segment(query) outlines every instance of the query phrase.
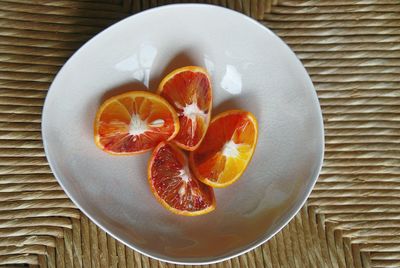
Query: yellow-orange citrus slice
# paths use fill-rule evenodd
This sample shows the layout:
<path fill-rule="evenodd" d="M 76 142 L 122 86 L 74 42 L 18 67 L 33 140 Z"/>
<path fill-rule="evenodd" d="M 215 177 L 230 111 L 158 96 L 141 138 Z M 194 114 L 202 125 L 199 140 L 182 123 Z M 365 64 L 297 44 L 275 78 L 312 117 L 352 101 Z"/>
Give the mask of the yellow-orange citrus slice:
<path fill-rule="evenodd" d="M 151 189 L 157 200 L 168 210 L 179 215 L 194 216 L 205 214 L 210 212 L 215 209 L 215 199 L 212 187 L 204 184 L 195 178 L 190 170 L 188 161 L 186 155 L 177 147 L 170 143 L 161 142 L 155 149 L 149 162 L 148 171 L 148 178 Z"/>
<path fill-rule="evenodd" d="M 158 89 L 158 93 L 168 101 L 176 110 L 178 114 L 180 125 L 180 130 L 174 141 L 178 146 L 186 150 L 193 151 L 198 147 L 204 137 L 209 124 L 212 105 L 212 89 L 210 79 L 206 70 L 201 67 L 195 66 L 187 66 L 176 70 L 167 75 L 161 82 Z"/>
<path fill-rule="evenodd" d="M 238 180 L 246 168 L 252 157 L 256 146 L 258 133 L 258 126 L 255 116 L 249 112 L 240 110 L 231 110 L 222 113 L 212 119 L 205 137 L 199 148 L 190 153 L 190 165 L 197 178 L 203 182 L 213 187 L 217 187 L 221 188 L 229 185 Z"/>
<path fill-rule="evenodd" d="M 112 154 L 126 155 L 139 153 L 153 149 L 159 142 L 173 139 L 177 134 L 179 130 L 179 121 L 175 110 L 168 102 L 158 95 L 144 91 L 131 91 L 126 93 L 109 98 L 101 105 L 97 112 L 94 124 L 94 137 L 96 145 L 103 150 Z"/>

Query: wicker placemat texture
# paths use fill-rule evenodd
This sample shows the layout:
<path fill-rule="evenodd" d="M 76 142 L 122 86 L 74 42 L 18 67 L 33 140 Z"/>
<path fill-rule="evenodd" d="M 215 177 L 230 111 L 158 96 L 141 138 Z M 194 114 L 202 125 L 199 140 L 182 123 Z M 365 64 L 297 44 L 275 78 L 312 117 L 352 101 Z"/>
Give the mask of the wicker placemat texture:
<path fill-rule="evenodd" d="M 210 267 L 400 267 L 400 16 L 400 0 L 282 0 L 278 1 L 258 0 L 218 0 L 205 2 L 227 6 L 254 17 L 272 29 L 288 43 L 305 65 L 316 87 L 324 115 L 326 138 L 326 151 L 324 165 L 318 182 L 307 204 L 289 225 L 267 243 L 245 255 Z M 65 0 L 61 1 L 39 0 L 0 0 L 0 266 L 26 265 L 33 267 L 176 267 L 152 260 L 129 249 L 108 236 L 85 217 L 68 199 L 52 175 L 44 154 L 40 131 L 41 111 L 48 87 L 62 65 L 82 44 L 104 28 L 134 12 L 163 4 L 183 1 L 135 0 Z"/>

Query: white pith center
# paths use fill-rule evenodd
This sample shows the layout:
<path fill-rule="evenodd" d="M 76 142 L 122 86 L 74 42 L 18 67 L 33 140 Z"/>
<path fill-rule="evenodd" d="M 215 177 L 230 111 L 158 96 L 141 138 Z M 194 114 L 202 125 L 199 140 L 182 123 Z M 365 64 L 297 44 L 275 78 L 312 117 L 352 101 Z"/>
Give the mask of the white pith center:
<path fill-rule="evenodd" d="M 181 169 L 179 174 L 178 176 L 182 178 L 182 180 L 186 183 L 188 183 L 190 179 L 189 174 L 188 176 L 189 172 L 187 170 L 183 169 Z"/>
<path fill-rule="evenodd" d="M 150 130 L 149 127 L 161 127 L 164 125 L 165 121 L 162 119 L 157 119 L 147 124 L 147 122 L 141 119 L 137 114 L 133 114 L 129 125 L 129 134 L 135 136 L 140 135 Z"/>
<path fill-rule="evenodd" d="M 183 110 L 183 115 L 188 118 L 192 120 L 192 121 L 195 120 L 197 116 L 204 117 L 206 116 L 204 112 L 198 107 L 197 103 L 194 102 L 190 104 L 185 106 Z"/>
<path fill-rule="evenodd" d="M 183 109 L 183 115 L 187 118 L 191 120 L 191 127 L 192 125 L 191 133 L 192 139 L 194 136 L 197 125 L 197 121 L 196 118 L 199 117 L 201 117 L 206 118 L 206 114 L 198 107 L 197 103 L 194 102 L 190 104 L 185 106 Z"/>
<path fill-rule="evenodd" d="M 184 169 L 181 169 L 178 176 L 181 178 L 184 183 L 181 186 L 178 192 L 179 196 L 181 197 L 185 195 L 186 194 L 186 190 L 187 184 L 188 183 L 190 179 L 189 175 L 188 170 Z"/>
<path fill-rule="evenodd" d="M 184 185 L 182 185 L 179 190 L 178 193 L 180 197 L 184 196 L 186 192 L 186 186 Z"/>
<path fill-rule="evenodd" d="M 149 129 L 146 122 L 141 119 L 137 114 L 133 114 L 129 125 L 129 134 L 134 136 L 143 134 L 144 133 L 149 130 Z"/>
<path fill-rule="evenodd" d="M 238 149 L 239 145 L 235 143 L 231 140 L 227 142 L 226 142 L 224 146 L 223 147 L 222 154 L 227 157 L 231 157 L 235 158 L 239 156 L 239 151 Z"/>

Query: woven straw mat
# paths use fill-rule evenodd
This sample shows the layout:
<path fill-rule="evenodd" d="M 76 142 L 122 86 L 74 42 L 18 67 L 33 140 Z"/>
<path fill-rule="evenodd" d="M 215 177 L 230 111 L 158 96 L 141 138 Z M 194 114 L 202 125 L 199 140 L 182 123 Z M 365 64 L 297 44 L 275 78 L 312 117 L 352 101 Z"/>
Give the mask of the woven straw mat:
<path fill-rule="evenodd" d="M 217 0 L 207 2 L 235 9 L 257 19 L 283 38 L 296 53 L 306 67 L 315 85 L 323 111 L 326 137 L 326 154 L 321 175 L 306 205 L 285 228 L 268 242 L 247 254 L 211 267 L 400 267 L 400 57 L 400 0 L 283 0 L 279 1 L 257 0 Z M 159 0 L 132 1 L 128 0 L 64 0 L 60 1 L 42 0 L 0 0 L 0 266 L 9 267 L 176 267 L 169 264 L 158 262 L 132 251 L 103 232 L 79 211 L 67 197 L 52 175 L 44 154 L 40 131 L 42 107 L 47 90 L 56 73 L 73 52 L 98 32 L 115 22 L 138 11 L 167 3 Z"/>

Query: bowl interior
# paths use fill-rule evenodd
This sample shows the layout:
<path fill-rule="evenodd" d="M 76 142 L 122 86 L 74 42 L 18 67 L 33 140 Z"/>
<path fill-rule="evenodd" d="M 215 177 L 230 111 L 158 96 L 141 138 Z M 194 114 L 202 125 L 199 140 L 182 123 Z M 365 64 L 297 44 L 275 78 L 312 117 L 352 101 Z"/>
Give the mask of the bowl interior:
<path fill-rule="evenodd" d="M 243 15 L 226 9 L 204 5 L 173 5 L 144 12 L 121 21 L 98 35 L 86 44 L 67 62 L 54 80 L 46 100 L 43 118 L 43 136 L 47 156 L 54 174 L 73 201 L 95 222 L 119 240 L 147 255 L 170 262 L 185 263 L 208 263 L 234 256 L 263 242 L 281 228 L 300 208 L 314 184 L 320 168 L 323 150 L 323 128 L 319 104 L 310 79 L 302 65 L 286 45 L 270 31 Z M 217 208 L 213 213 L 198 217 L 177 216 L 163 209 L 154 198 L 147 183 L 147 163 L 150 153 L 134 156 L 111 156 L 98 149 L 93 142 L 93 122 L 97 108 L 105 98 L 129 90 L 156 89 L 163 76 L 175 68 L 186 65 L 198 65 L 206 67 L 212 78 L 214 94 L 213 115 L 228 109 L 238 108 L 248 110 L 255 114 L 259 122 L 259 141 L 252 161 L 240 180 L 228 188 L 216 190 Z"/>

